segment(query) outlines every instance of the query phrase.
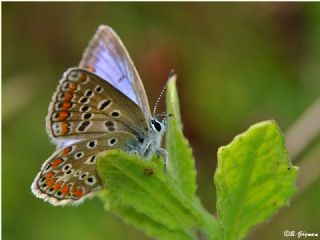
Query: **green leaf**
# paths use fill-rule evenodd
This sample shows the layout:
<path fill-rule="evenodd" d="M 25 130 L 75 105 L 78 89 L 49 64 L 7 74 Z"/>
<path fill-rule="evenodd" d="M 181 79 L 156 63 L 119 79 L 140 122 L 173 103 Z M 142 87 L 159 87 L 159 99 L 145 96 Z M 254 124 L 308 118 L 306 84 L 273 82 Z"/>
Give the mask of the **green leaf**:
<path fill-rule="evenodd" d="M 163 161 L 155 157 L 151 160 L 147 161 L 139 156 L 128 154 L 119 150 L 107 151 L 101 154 L 97 163 L 97 168 L 99 175 L 107 189 L 100 195 L 105 204 L 105 208 L 119 216 L 125 221 L 139 229 L 143 230 L 148 235 L 154 238 L 163 240 L 165 239 L 174 240 L 205 239 L 212 240 L 218 237 L 219 226 L 215 218 L 203 208 L 199 199 L 194 196 L 196 191 L 194 162 L 191 149 L 182 132 L 182 125 L 180 119 L 179 104 L 175 84 L 175 75 L 172 75 L 169 81 L 167 100 L 167 104 L 168 114 L 174 115 L 168 119 L 168 125 L 166 142 L 166 146 L 168 150 L 169 160 L 167 174 L 163 170 Z"/>
<path fill-rule="evenodd" d="M 296 191 L 295 183 L 298 171 L 298 167 L 292 167 L 284 143 L 284 138 L 277 124 L 273 121 L 268 121 L 252 125 L 249 130 L 242 134 L 237 136 L 229 145 L 222 147 L 218 150 L 218 167 L 215 174 L 215 181 L 217 189 L 217 203 L 218 217 L 221 227 L 221 239 L 242 239 L 254 225 L 268 220 L 278 209 L 287 204 L 289 199 Z"/>
<path fill-rule="evenodd" d="M 98 161 L 97 166 L 98 171 L 107 189 L 101 197 L 105 203 L 106 209 L 120 216 L 127 222 L 144 231 L 150 236 L 159 239 L 175 239 L 180 240 L 197 239 L 198 234 L 202 234 L 207 238 L 214 239 L 214 233 L 216 236 L 218 227 L 214 220 L 203 213 L 201 207 L 198 203 L 192 203 L 178 190 L 174 181 L 163 172 L 163 161 L 155 158 L 148 162 L 135 155 L 130 155 L 119 150 L 113 150 L 102 154 Z M 216 229 L 215 233 L 211 232 Z"/>
<path fill-rule="evenodd" d="M 180 114 L 179 103 L 176 87 L 176 75 L 172 74 L 169 80 L 166 102 L 167 100 L 167 114 L 171 115 L 171 117 L 168 117 L 168 126 L 166 136 L 166 148 L 168 152 L 169 161 L 168 166 L 169 173 L 172 177 L 176 183 L 179 189 L 192 201 L 194 197 L 196 189 L 196 173 L 194 165 L 194 160 L 192 155 L 192 151 L 187 140 L 184 136 L 182 130 L 182 126 Z"/>

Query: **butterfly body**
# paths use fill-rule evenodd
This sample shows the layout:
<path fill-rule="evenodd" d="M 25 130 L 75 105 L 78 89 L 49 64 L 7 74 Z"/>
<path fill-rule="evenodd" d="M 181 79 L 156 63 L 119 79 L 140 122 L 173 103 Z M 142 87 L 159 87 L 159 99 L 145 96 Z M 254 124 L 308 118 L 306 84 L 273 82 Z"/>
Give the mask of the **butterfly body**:
<path fill-rule="evenodd" d="M 33 193 L 37 196 L 54 205 L 76 204 L 91 196 L 104 186 L 97 173 L 96 166 L 96 160 L 100 153 L 112 149 L 120 149 L 130 153 L 137 154 L 148 160 L 155 154 L 163 156 L 166 162 L 167 156 L 166 150 L 161 148 L 161 141 L 166 129 L 166 119 L 152 116 L 143 86 L 136 70 L 124 46 L 119 38 L 111 28 L 106 26 L 100 26 L 85 52 L 79 67 L 67 70 L 60 81 L 51 101 L 46 121 L 46 127 L 48 135 L 57 146 L 57 150 L 42 166 L 31 187 Z"/>

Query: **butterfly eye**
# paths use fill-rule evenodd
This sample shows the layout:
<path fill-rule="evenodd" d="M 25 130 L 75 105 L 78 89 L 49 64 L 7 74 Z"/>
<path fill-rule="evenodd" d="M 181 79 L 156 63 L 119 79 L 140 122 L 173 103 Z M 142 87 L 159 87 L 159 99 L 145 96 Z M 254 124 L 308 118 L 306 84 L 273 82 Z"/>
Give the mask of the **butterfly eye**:
<path fill-rule="evenodd" d="M 153 119 L 152 121 L 151 119 L 151 123 L 153 127 L 153 128 L 159 132 L 160 132 L 162 128 L 160 123 L 157 121 Z"/>

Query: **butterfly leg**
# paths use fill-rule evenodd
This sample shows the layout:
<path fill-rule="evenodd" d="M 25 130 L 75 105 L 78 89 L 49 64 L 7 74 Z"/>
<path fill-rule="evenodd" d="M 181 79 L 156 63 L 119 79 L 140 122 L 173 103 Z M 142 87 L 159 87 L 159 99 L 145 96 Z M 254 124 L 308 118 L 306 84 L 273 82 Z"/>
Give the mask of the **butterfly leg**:
<path fill-rule="evenodd" d="M 160 148 L 156 151 L 156 153 L 157 155 L 161 157 L 162 157 L 164 165 L 164 173 L 166 173 L 168 158 L 168 153 L 166 149 Z"/>

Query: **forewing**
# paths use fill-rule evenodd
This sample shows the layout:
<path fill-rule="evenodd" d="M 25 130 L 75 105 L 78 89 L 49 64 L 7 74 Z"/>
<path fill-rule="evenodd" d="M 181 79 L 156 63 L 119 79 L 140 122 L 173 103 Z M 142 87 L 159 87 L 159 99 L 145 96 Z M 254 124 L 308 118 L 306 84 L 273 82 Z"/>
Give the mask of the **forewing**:
<path fill-rule="evenodd" d="M 38 197 L 55 205 L 77 204 L 86 198 L 90 196 L 103 187 L 102 182 L 97 173 L 96 164 L 97 155 L 103 151 L 113 149 L 121 149 L 130 152 L 133 147 L 137 146 L 137 140 L 134 135 L 124 132 L 117 132 L 115 133 L 107 133 L 101 136 L 88 140 L 84 140 L 58 150 L 44 163 L 34 181 L 32 185 L 32 192 Z"/>
<path fill-rule="evenodd" d="M 148 125 L 140 108 L 131 100 L 121 92 L 95 74 L 83 69 L 74 68 L 67 71 L 60 82 L 50 104 L 47 119 L 47 132 L 58 144 L 67 145 L 60 141 L 83 139 L 97 136 L 108 132 L 125 131 L 131 133 L 142 140 L 148 132 Z"/>
<path fill-rule="evenodd" d="M 113 30 L 113 29 L 107 26 L 101 25 L 92 39 L 84 53 L 83 57 L 80 63 L 80 67 L 85 68 L 95 73 L 121 91 L 133 101 L 140 106 L 145 117 L 148 121 L 150 118 L 150 109 L 144 88 L 137 71 L 124 45 L 119 37 Z"/>

